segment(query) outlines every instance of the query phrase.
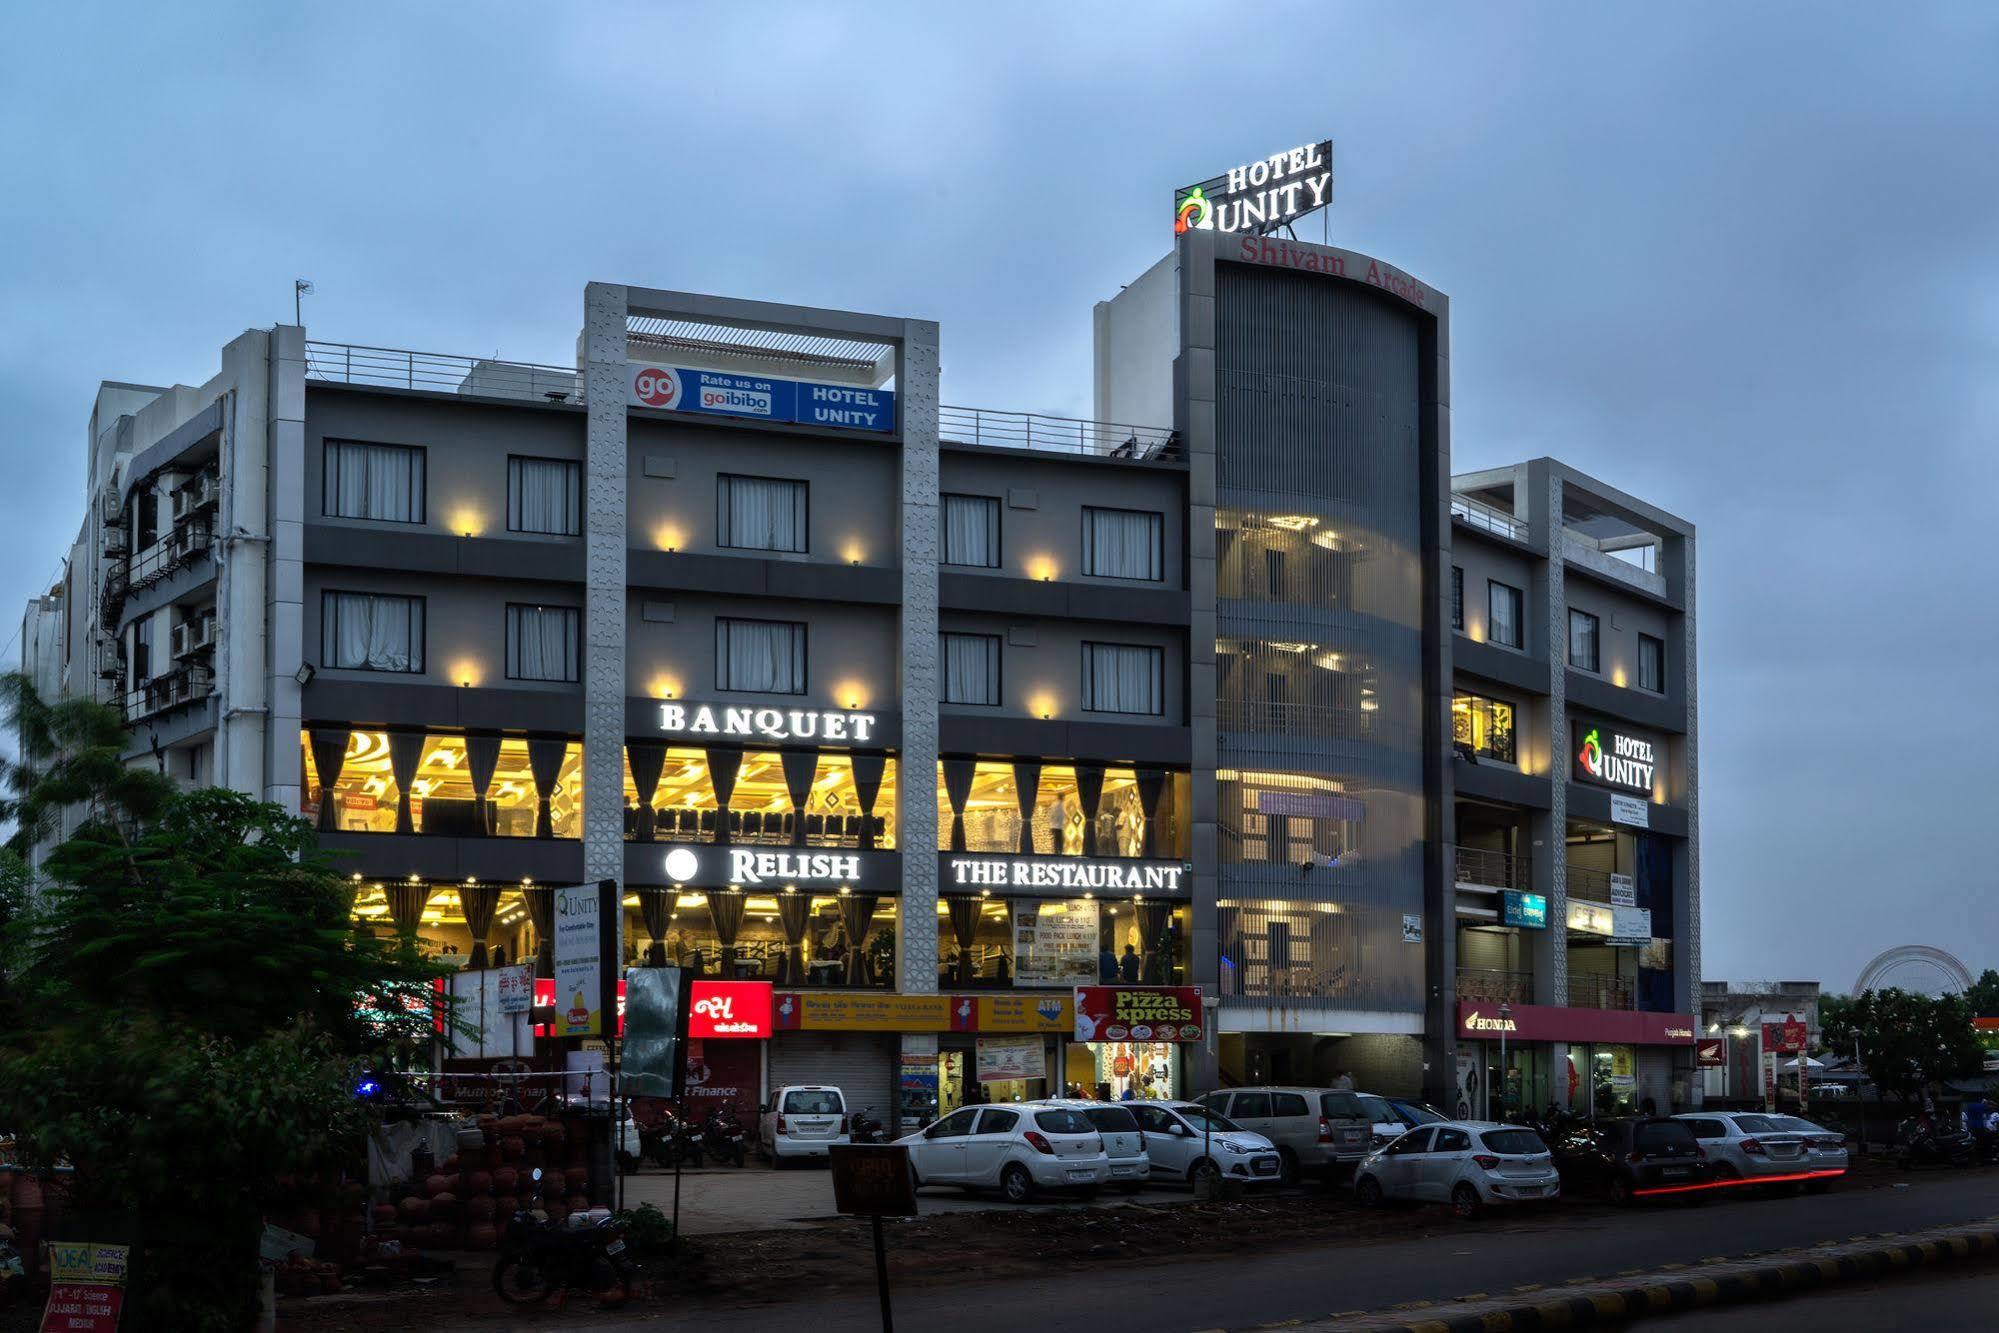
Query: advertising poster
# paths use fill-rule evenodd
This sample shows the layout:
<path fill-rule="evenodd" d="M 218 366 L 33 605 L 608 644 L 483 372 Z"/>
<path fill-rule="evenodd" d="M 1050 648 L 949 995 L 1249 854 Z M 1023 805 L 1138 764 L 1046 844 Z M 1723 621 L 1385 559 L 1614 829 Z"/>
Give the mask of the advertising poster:
<path fill-rule="evenodd" d="M 687 1048 L 683 1102 L 696 1124 L 704 1124 L 711 1108 L 723 1107 L 733 1112 L 739 1124 L 753 1131 L 758 1114 L 761 1050 L 752 1042 L 733 1040 L 689 1040 Z"/>
<path fill-rule="evenodd" d="M 556 1038 L 604 1036 L 600 949 L 599 886 L 591 885 L 557 887 L 554 891 L 555 905 L 554 953 L 555 1031 Z"/>
<path fill-rule="evenodd" d="M 1202 992 L 1199 987 L 1126 987 L 1090 986 L 1075 989 L 1075 1040 L 1081 1042 L 1196 1042 L 1203 1038 Z"/>
<path fill-rule="evenodd" d="M 976 1078 L 979 1083 L 1046 1078 L 1045 1049 L 1043 1040 L 1039 1036 L 1016 1037 L 981 1037 L 976 1038 Z"/>
<path fill-rule="evenodd" d="M 130 1253 L 130 1246 L 93 1243 L 49 1242 L 51 1286 L 41 1328 L 44 1333 L 108 1333 L 118 1327 Z"/>
<path fill-rule="evenodd" d="M 1015 985 L 1028 986 L 1077 986 L 1098 980 L 1098 960 L 1101 949 L 1096 905 L 1092 902 L 1016 902 L 1013 912 L 1014 932 Z"/>
<path fill-rule="evenodd" d="M 533 1009 L 534 989 L 531 964 L 521 964 L 492 970 L 497 984 L 499 1013 L 508 1015 L 527 1014 Z"/>
<path fill-rule="evenodd" d="M 949 995 L 782 992 L 775 994 L 775 1025 L 778 1030 L 925 1032 L 951 1030 Z"/>

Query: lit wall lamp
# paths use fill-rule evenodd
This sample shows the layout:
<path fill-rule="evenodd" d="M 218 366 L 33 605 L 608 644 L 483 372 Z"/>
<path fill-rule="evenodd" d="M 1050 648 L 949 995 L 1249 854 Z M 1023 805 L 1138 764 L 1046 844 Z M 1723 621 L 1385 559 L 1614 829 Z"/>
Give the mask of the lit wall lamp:
<path fill-rule="evenodd" d="M 653 679 L 651 687 L 655 696 L 667 700 L 672 700 L 680 694 L 680 683 L 676 678 L 665 675 L 659 675 Z"/>
<path fill-rule="evenodd" d="M 861 545 L 857 542 L 850 541 L 843 549 L 842 554 L 850 566 L 857 566 L 862 563 L 865 553 Z"/>
<path fill-rule="evenodd" d="M 1056 562 L 1050 557 L 1044 555 L 1031 558 L 1028 567 L 1032 577 L 1045 582 L 1052 581 L 1056 576 L 1058 569 Z"/>
<path fill-rule="evenodd" d="M 462 660 L 453 664 L 451 671 L 452 677 L 462 687 L 468 688 L 478 684 L 481 676 L 477 663 L 470 660 Z"/>
<path fill-rule="evenodd" d="M 451 515 L 450 524 L 453 531 L 462 537 L 468 538 L 477 536 L 483 531 L 484 523 L 483 518 L 477 510 L 468 508 L 460 508 Z"/>
<path fill-rule="evenodd" d="M 1056 710 L 1056 701 L 1052 695 L 1044 693 L 1035 695 L 1028 701 L 1030 710 L 1035 716 L 1044 720 L 1050 720 Z"/>
<path fill-rule="evenodd" d="M 665 524 L 655 530 L 655 541 L 659 548 L 670 553 L 677 552 L 683 541 L 683 534 L 677 525 Z"/>

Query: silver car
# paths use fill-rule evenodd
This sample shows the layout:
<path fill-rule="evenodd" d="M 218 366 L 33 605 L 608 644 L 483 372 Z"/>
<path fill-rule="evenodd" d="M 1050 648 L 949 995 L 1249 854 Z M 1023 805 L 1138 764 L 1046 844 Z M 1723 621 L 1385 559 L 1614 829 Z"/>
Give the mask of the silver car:
<path fill-rule="evenodd" d="M 1711 1113 L 1686 1113 L 1673 1117 L 1689 1124 L 1711 1165 L 1714 1181 L 1723 1182 L 1772 1177 L 1798 1177 L 1812 1170 L 1814 1150 L 1807 1133 L 1780 1125 L 1778 1120 L 1795 1118 L 1745 1112 L 1719 1112 Z"/>
<path fill-rule="evenodd" d="M 1146 1149 L 1146 1136 L 1126 1104 L 1085 1099 L 1047 1098 L 1047 1104 L 1076 1111 L 1092 1124 L 1102 1138 L 1110 1167 L 1110 1182 L 1129 1193 L 1136 1193 L 1150 1178 L 1150 1163 Z"/>
<path fill-rule="evenodd" d="M 1547 1146 L 1533 1129 L 1484 1121 L 1445 1121 L 1416 1127 L 1364 1159 L 1355 1173 L 1355 1197 L 1363 1206 L 1376 1207 L 1390 1200 L 1445 1203 L 1462 1218 L 1472 1218 L 1488 1206 L 1550 1201 L 1559 1197 L 1562 1183 Z"/>
<path fill-rule="evenodd" d="M 1808 1147 L 1811 1169 L 1820 1176 L 1805 1183 L 1805 1190 L 1816 1193 L 1830 1189 L 1833 1181 L 1849 1169 L 1849 1157 L 1844 1135 L 1795 1116 L 1779 1114 L 1768 1116 L 1779 1128 L 1803 1136 Z"/>

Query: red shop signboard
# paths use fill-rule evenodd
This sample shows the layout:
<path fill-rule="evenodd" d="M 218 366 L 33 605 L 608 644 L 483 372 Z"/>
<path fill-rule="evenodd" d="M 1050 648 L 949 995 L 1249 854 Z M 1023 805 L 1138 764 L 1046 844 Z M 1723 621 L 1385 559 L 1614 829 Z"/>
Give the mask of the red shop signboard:
<path fill-rule="evenodd" d="M 771 1036 L 773 1024 L 773 987 L 771 982 L 694 979 L 691 984 L 688 1036 L 692 1039 L 766 1039 Z"/>
<path fill-rule="evenodd" d="M 1555 1041 L 1582 1043 L 1643 1045 L 1691 1045 L 1694 1040 L 1694 1020 L 1690 1015 L 1641 1011 L 1606 1010 L 1517 1004 L 1507 1006 L 1507 1013 L 1502 1017 L 1499 1005 L 1482 1001 L 1459 1001 L 1457 1035 L 1468 1040 Z"/>
<path fill-rule="evenodd" d="M 1808 1029 L 1804 1022 L 1792 1019 L 1777 1023 L 1766 1022 L 1761 1025 L 1764 1052 L 1782 1055 L 1796 1055 L 1804 1052 L 1808 1043 Z"/>
<path fill-rule="evenodd" d="M 1195 1042 L 1202 1039 L 1205 1020 L 1200 987 L 1116 986 L 1088 986 L 1075 989 L 1075 1018 L 1074 1039 L 1079 1042 Z"/>

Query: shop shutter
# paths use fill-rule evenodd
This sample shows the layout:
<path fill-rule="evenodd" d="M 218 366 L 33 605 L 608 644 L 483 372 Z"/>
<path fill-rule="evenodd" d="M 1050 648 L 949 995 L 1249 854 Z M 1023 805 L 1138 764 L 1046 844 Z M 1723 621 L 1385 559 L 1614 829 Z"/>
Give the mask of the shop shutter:
<path fill-rule="evenodd" d="M 895 1034 L 783 1032 L 771 1039 L 768 1056 L 767 1097 L 783 1086 L 801 1084 L 831 1085 L 841 1088 L 849 1113 L 864 1109 L 874 1118 L 893 1127 L 897 1112 L 892 1087 L 892 1067 L 900 1046 Z"/>
<path fill-rule="evenodd" d="M 1673 1054 L 1669 1048 L 1639 1047 L 1636 1057 L 1637 1091 L 1634 1108 L 1650 1098 L 1661 1115 L 1670 1115 L 1683 1108 L 1674 1105 L 1672 1096 Z"/>

